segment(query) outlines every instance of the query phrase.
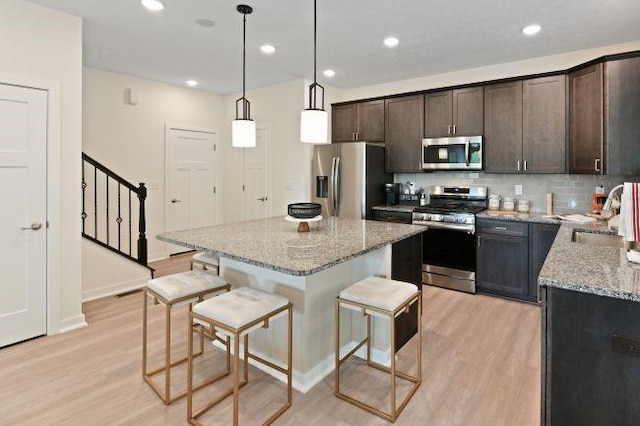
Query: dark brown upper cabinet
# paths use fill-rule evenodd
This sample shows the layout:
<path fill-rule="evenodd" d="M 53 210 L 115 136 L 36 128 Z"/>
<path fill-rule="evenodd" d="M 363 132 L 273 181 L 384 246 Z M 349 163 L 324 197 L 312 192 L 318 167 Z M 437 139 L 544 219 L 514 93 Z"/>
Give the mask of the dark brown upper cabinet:
<path fill-rule="evenodd" d="M 425 95 L 424 116 L 424 137 L 474 136 L 483 134 L 483 87 L 474 87 L 429 93 Z"/>
<path fill-rule="evenodd" d="M 604 107 L 605 111 L 606 147 L 606 173 L 612 175 L 621 175 L 640 176 L 640 56 L 606 62 L 604 70 L 605 74 L 605 102 Z"/>
<path fill-rule="evenodd" d="M 376 142 L 380 142 L 384 141 L 384 100 L 376 100 L 332 106 L 332 142 L 352 142 L 357 141 Z"/>
<path fill-rule="evenodd" d="M 532 173 L 566 173 L 567 118 L 566 109 L 566 74 L 546 77 L 523 80 L 523 110 L 522 171 Z"/>
<path fill-rule="evenodd" d="M 599 63 L 569 73 L 569 121 L 570 173 L 581 174 L 604 174 L 604 144 L 603 131 L 604 127 L 603 112 L 603 64 Z"/>
<path fill-rule="evenodd" d="M 522 92 L 522 81 L 493 84 L 485 86 L 484 107 L 484 171 L 492 173 L 518 173 L 522 168 L 522 119 L 523 115 Z"/>
<path fill-rule="evenodd" d="M 493 173 L 566 173 L 566 77 L 562 75 L 529 79 L 485 86 L 485 165 L 484 170 Z"/>
<path fill-rule="evenodd" d="M 385 171 L 390 172 L 422 172 L 421 164 L 422 134 L 424 115 L 424 95 L 414 95 L 385 99 Z"/>

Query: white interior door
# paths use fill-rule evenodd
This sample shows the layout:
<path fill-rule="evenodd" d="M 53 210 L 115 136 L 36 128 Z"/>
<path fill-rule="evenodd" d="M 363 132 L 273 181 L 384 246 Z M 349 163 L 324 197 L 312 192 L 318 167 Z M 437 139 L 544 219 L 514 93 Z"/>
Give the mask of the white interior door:
<path fill-rule="evenodd" d="M 46 273 L 46 160 L 47 91 L 0 84 L 0 201 L 0 273 L 2 277 L 0 281 L 0 347 L 41 335 L 46 334 L 46 294 L 47 290 Z"/>
<path fill-rule="evenodd" d="M 215 224 L 215 200 L 216 196 L 215 171 L 216 133 L 169 128 L 167 136 L 166 147 L 167 168 L 166 173 L 166 231 L 171 231 L 208 226 Z M 187 251 L 185 248 L 171 244 L 166 244 L 166 250 L 169 255 Z"/>
<path fill-rule="evenodd" d="M 256 131 L 256 148 L 243 148 L 242 156 L 243 172 L 243 193 L 244 219 L 248 220 L 264 218 L 268 216 L 270 208 L 269 191 L 268 145 L 269 133 L 267 128 L 258 128 Z"/>

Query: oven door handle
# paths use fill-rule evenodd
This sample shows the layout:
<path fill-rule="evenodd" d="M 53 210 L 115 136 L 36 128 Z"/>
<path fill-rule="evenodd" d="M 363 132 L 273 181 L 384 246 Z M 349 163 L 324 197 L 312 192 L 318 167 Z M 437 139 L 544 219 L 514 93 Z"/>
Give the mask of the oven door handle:
<path fill-rule="evenodd" d="M 416 225 L 426 226 L 430 229 L 444 229 L 448 230 L 465 232 L 471 234 L 475 233 L 475 225 L 459 224 L 447 223 L 427 221 L 419 221 L 414 220 L 411 224 Z"/>

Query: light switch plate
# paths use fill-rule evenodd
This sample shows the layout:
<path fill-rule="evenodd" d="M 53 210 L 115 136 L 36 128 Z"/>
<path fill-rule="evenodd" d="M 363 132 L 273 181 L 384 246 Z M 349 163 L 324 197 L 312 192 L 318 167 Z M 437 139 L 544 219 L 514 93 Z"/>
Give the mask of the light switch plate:
<path fill-rule="evenodd" d="M 523 191 L 523 189 L 522 185 L 515 185 L 515 195 L 522 195 Z"/>

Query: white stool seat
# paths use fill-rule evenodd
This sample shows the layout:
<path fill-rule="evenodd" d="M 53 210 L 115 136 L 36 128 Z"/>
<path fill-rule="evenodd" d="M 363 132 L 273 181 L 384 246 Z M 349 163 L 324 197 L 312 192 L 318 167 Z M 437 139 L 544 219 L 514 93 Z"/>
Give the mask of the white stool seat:
<path fill-rule="evenodd" d="M 242 287 L 196 304 L 193 308 L 193 313 L 203 316 L 220 323 L 223 323 L 233 328 L 238 329 L 288 304 L 289 300 L 283 297 L 277 295 L 266 293 L 256 289 L 248 287 Z"/>
<path fill-rule="evenodd" d="M 199 262 L 216 266 L 220 265 L 219 264 L 219 257 L 215 255 L 208 253 L 204 252 L 200 252 L 194 255 L 193 254 L 192 260 L 196 262 Z"/>
<path fill-rule="evenodd" d="M 168 301 L 172 301 L 196 293 L 226 285 L 225 281 L 219 277 L 200 270 L 194 270 L 180 273 L 152 279 L 147 283 L 147 287 L 164 298 Z"/>
<path fill-rule="evenodd" d="M 416 285 L 404 282 L 372 276 L 358 282 L 343 290 L 340 294 L 341 299 L 354 302 L 389 311 L 394 311 L 404 303 L 411 297 L 418 293 L 418 289 Z"/>

